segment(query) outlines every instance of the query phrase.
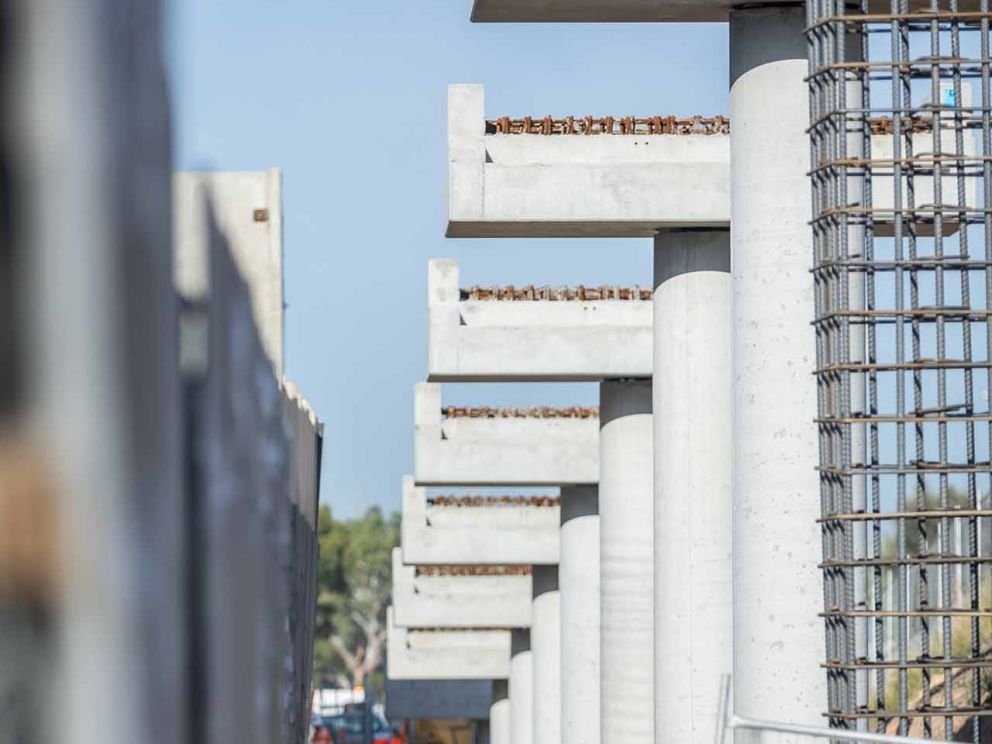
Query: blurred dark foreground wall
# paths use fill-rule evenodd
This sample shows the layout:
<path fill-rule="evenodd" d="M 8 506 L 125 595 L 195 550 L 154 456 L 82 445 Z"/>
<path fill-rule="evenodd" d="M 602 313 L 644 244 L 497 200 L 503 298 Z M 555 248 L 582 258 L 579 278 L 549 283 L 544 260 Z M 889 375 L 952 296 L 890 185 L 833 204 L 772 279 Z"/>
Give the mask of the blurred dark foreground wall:
<path fill-rule="evenodd" d="M 174 288 L 169 113 L 161 56 L 161 9 L 158 0 L 0 0 L 0 505 L 0 742 L 15 744 L 57 741 L 109 744 L 304 742 L 308 721 L 316 551 L 314 534 L 322 431 L 316 417 L 292 386 L 277 379 L 252 320 L 249 294 L 230 257 L 225 238 L 207 219 L 208 292 L 180 299 Z"/>

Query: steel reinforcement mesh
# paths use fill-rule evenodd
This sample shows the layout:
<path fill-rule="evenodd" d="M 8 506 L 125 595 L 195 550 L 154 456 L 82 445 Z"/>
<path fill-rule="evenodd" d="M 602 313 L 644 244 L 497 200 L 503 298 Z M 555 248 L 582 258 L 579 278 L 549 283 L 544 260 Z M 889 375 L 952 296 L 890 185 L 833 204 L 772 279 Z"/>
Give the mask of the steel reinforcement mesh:
<path fill-rule="evenodd" d="M 992 439 L 990 353 L 992 346 L 992 113 L 989 0 L 965 7 L 953 1 L 860 3 L 807 0 L 809 83 L 818 402 L 828 720 L 832 726 L 956 741 L 992 741 L 992 540 Z"/>

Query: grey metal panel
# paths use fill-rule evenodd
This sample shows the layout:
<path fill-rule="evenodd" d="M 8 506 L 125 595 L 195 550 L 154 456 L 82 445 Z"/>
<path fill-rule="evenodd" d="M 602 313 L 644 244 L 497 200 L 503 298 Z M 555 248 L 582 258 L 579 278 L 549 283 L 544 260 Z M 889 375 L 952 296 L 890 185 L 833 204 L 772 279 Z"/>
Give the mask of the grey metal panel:
<path fill-rule="evenodd" d="M 385 706 L 386 714 L 390 719 L 409 718 L 464 718 L 487 719 L 492 697 L 492 680 L 396 680 L 386 679 Z"/>

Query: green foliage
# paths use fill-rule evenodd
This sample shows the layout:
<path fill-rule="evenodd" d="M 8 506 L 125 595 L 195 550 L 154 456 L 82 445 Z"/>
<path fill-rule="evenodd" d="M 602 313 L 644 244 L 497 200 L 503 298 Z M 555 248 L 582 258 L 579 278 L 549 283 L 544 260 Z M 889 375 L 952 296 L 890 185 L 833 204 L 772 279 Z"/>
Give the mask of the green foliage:
<path fill-rule="evenodd" d="M 382 663 L 384 654 L 386 611 L 391 591 L 391 550 L 399 541 L 399 515 L 393 514 L 387 521 L 378 507 L 371 508 L 359 519 L 344 521 L 335 520 L 328 505 L 321 505 L 318 515 L 318 534 L 319 548 L 316 635 L 314 651 L 314 685 L 321 686 L 333 683 L 343 686 L 358 684 L 366 672 L 375 672 Z"/>

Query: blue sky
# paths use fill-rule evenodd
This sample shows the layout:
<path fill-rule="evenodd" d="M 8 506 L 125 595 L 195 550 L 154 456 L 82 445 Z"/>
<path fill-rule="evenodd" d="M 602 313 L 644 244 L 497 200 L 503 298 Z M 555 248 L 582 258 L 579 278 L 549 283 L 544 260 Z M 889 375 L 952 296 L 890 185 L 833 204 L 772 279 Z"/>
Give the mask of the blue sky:
<path fill-rule="evenodd" d="M 412 468 L 412 389 L 426 370 L 426 264 L 433 256 L 459 259 L 463 284 L 651 284 L 650 240 L 450 240 L 443 238 L 446 201 L 445 100 L 447 83 L 485 83 L 488 115 L 727 114 L 727 31 L 723 24 L 471 25 L 468 0 L 171 0 L 168 38 L 177 167 L 228 170 L 282 168 L 284 176 L 286 331 L 287 371 L 326 422 L 322 497 L 339 517 L 354 517 L 375 503 L 388 510 L 399 509 L 401 476 Z M 446 403 L 594 404 L 597 387 L 587 384 L 446 386 Z"/>

